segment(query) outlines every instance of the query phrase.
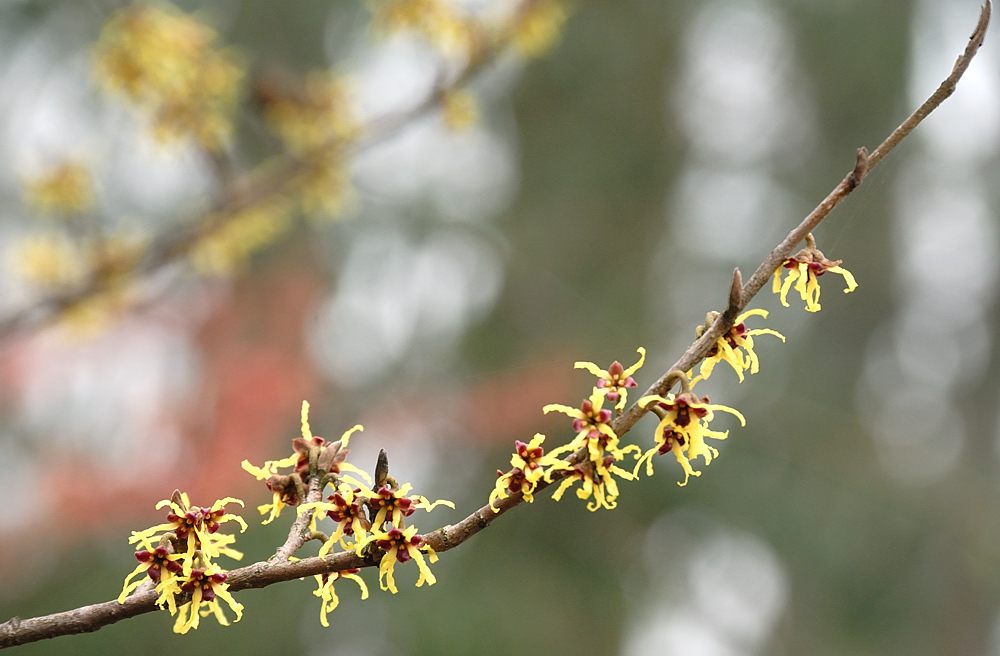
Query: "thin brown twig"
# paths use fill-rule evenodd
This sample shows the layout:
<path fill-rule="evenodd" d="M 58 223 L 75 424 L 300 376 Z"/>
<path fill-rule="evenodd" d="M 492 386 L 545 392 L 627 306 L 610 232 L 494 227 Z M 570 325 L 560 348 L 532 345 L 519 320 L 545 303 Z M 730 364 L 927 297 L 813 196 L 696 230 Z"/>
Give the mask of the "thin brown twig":
<path fill-rule="evenodd" d="M 676 382 L 676 371 L 688 371 L 703 358 L 711 346 L 731 324 L 735 315 L 749 303 L 795 246 L 825 218 L 839 202 L 861 183 L 866 175 L 928 115 L 950 95 L 983 41 L 991 12 L 991 0 L 986 0 L 970 42 L 956 63 L 951 74 L 933 95 L 870 155 L 859 149 L 855 167 L 834 189 L 766 258 L 739 294 L 731 292 L 727 309 L 643 395 L 665 395 Z M 96 631 L 104 626 L 141 614 L 157 610 L 155 590 L 138 591 L 120 604 L 116 601 L 100 603 L 46 616 L 22 620 L 15 618 L 0 626 L 0 649 L 59 636 Z M 258 588 L 307 576 L 377 565 L 377 560 L 368 560 L 349 551 L 323 557 L 313 557 L 295 561 L 277 557 L 230 571 L 227 580 L 230 591 Z M 520 505 L 523 499 L 519 492 L 497 502 L 495 507 L 483 506 L 456 524 L 445 526 L 422 536 L 427 544 L 438 553 L 453 549 L 487 527 L 499 517 Z M 634 403 L 611 423 L 614 431 L 621 438 L 649 410 Z M 306 536 L 298 526 L 300 521 L 308 516 L 304 514 L 296 520 L 284 547 L 299 541 L 291 553 L 300 547 Z M 546 488 L 563 474 L 556 472 L 552 482 L 541 481 L 535 491 Z M 576 463 L 586 455 L 582 449 L 566 459 Z"/>
<path fill-rule="evenodd" d="M 289 531 L 288 537 L 283 545 L 277 549 L 275 553 L 269 560 L 273 561 L 282 562 L 286 561 L 308 541 L 310 532 L 309 527 L 314 511 L 310 511 L 298 514 Z M 313 503 L 321 500 L 325 484 L 322 476 L 313 476 L 310 481 L 305 501 L 307 503 Z"/>

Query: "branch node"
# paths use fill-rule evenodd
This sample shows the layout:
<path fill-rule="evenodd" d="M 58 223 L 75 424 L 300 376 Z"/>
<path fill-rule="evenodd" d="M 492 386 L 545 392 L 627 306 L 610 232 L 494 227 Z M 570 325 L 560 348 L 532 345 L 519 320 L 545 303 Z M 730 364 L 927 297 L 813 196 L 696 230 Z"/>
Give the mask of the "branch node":
<path fill-rule="evenodd" d="M 476 512 L 477 523 L 482 530 L 488 527 L 490 523 L 487 519 L 483 514 L 481 509 Z"/>

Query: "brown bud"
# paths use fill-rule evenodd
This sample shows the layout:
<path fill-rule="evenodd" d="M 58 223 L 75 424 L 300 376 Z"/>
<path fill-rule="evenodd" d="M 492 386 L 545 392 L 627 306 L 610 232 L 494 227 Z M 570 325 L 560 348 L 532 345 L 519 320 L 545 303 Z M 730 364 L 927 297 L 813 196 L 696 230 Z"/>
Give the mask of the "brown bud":
<path fill-rule="evenodd" d="M 373 490 L 378 490 L 384 485 L 385 485 L 388 478 L 389 467 L 387 455 L 384 449 L 381 449 L 378 456 L 375 472 Z"/>

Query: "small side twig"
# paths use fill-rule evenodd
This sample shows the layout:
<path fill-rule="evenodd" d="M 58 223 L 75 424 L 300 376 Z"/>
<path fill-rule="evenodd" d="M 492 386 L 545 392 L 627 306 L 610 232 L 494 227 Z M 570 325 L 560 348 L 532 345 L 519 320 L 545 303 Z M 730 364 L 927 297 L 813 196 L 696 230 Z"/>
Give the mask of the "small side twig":
<path fill-rule="evenodd" d="M 309 526 L 314 511 L 310 510 L 298 515 L 292 524 L 287 538 L 284 544 L 276 550 L 275 554 L 268 560 L 272 562 L 284 562 L 301 548 L 305 542 L 312 538 Z M 314 475 L 310 480 L 305 502 L 309 503 L 320 501 L 322 497 L 323 487 L 323 476 Z"/>

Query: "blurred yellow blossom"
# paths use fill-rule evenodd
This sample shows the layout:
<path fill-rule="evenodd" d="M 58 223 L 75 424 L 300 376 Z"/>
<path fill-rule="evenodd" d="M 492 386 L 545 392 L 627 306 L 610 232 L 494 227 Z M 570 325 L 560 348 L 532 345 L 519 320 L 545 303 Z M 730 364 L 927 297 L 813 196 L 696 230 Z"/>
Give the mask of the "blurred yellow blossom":
<path fill-rule="evenodd" d="M 79 249 L 64 238 L 55 236 L 34 236 L 17 243 L 12 247 L 10 255 L 14 271 L 27 282 L 35 286 L 49 289 L 65 287 L 80 282 L 87 273 L 87 264 Z"/>
<path fill-rule="evenodd" d="M 68 216 L 85 212 L 91 209 L 94 203 L 93 186 L 90 171 L 82 162 L 67 160 L 27 181 L 25 190 L 27 204 L 41 213 L 53 215 Z"/>
<path fill-rule="evenodd" d="M 348 86 L 343 80 L 324 73 L 311 73 L 299 89 L 266 80 L 256 91 L 263 105 L 266 119 L 289 152 L 299 158 L 301 169 L 295 179 L 296 186 L 301 193 L 303 208 L 311 216 L 327 216 L 337 214 L 350 196 L 347 163 L 347 147 L 360 133 L 360 125 L 348 101 Z"/>
<path fill-rule="evenodd" d="M 466 131 L 477 123 L 479 114 L 476 99 L 471 93 L 465 90 L 449 90 L 444 92 L 441 99 L 443 120 L 448 128 L 457 132 Z"/>
<path fill-rule="evenodd" d="M 554 45 L 567 18 L 567 13 L 564 2 L 557 0 L 537 0 L 524 3 L 522 9 L 514 16 L 511 34 L 511 39 L 514 46 L 522 55 L 529 57 L 536 57 L 544 54 Z"/>
<path fill-rule="evenodd" d="M 469 54 L 475 40 L 473 23 L 458 13 L 456 5 L 444 0 L 374 0 L 372 4 L 374 13 L 373 24 L 377 31 L 390 35 L 407 30 L 415 32 L 446 54 Z"/>
<path fill-rule="evenodd" d="M 190 254 L 191 263 L 195 270 L 203 274 L 230 274 L 240 269 L 252 255 L 272 243 L 289 229 L 292 219 L 290 202 L 283 198 L 272 198 L 239 212 L 232 216 L 206 219 L 207 224 L 218 223 L 219 227 L 209 231 L 197 241 Z"/>
<path fill-rule="evenodd" d="M 333 142 L 346 142 L 356 137 L 360 131 L 360 125 L 350 105 L 346 81 L 330 74 L 314 72 L 309 74 L 301 88 L 268 88 L 261 99 L 264 103 L 265 117 L 289 151 L 296 155 L 300 155 Z"/>
<path fill-rule="evenodd" d="M 303 210 L 311 219 L 319 219 L 325 217 L 333 217 L 341 213 L 354 199 L 353 192 L 351 188 L 346 155 L 343 148 L 335 147 L 328 147 L 312 153 L 304 160 L 305 166 L 296 179 L 301 196 Z"/>
<path fill-rule="evenodd" d="M 231 117 L 234 111 L 243 74 L 231 52 L 214 48 L 217 33 L 206 25 L 169 4 L 148 5 L 138 4 L 114 13 L 106 25 L 95 47 L 95 74 L 98 81 L 106 90 L 120 94 L 151 116 L 154 137 L 163 144 L 190 136 L 208 150 L 218 150 L 231 132 Z"/>

